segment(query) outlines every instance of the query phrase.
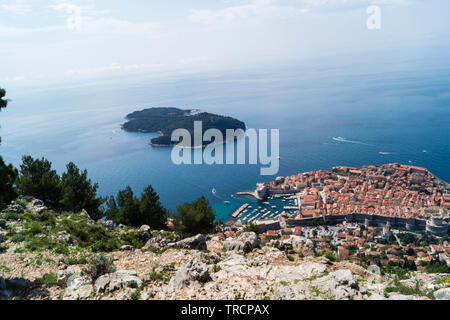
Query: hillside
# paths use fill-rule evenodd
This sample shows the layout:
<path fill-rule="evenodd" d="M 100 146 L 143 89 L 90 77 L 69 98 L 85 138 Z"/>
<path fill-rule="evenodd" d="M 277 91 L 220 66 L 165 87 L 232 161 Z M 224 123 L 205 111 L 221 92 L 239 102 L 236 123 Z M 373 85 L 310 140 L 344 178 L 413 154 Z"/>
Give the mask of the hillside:
<path fill-rule="evenodd" d="M 328 299 L 344 300 L 351 299 L 449 299 L 450 288 L 444 289 L 450 281 L 445 275 L 410 272 L 398 279 L 395 275 L 373 273 L 362 267 L 347 261 L 332 261 L 316 254 L 311 241 L 300 237 L 292 237 L 275 246 L 261 244 L 256 234 L 237 230 L 233 237 L 197 235 L 183 240 L 174 232 L 150 230 L 146 225 L 136 230 L 122 225 L 115 226 L 109 221 L 92 221 L 86 212 L 58 214 L 44 209 L 37 201 L 28 202 L 21 200 L 0 214 L 1 235 L 0 240 L 0 299 L 122 299 Z"/>

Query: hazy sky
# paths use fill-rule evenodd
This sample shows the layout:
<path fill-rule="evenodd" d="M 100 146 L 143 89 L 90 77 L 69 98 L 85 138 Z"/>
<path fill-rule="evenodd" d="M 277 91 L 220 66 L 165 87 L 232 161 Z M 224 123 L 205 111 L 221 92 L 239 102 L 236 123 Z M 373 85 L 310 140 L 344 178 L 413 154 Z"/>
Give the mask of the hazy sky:
<path fill-rule="evenodd" d="M 204 71 L 251 66 L 296 63 L 309 58 L 338 54 L 351 54 L 378 51 L 448 45 L 450 25 L 450 1 L 444 0 L 202 0 L 0 0 L 0 87 L 19 87 L 23 85 L 90 79 L 101 76 L 113 77 L 135 72 L 190 71 Z M 366 25 L 368 5 L 377 4 L 381 9 L 381 30 L 369 30 Z"/>

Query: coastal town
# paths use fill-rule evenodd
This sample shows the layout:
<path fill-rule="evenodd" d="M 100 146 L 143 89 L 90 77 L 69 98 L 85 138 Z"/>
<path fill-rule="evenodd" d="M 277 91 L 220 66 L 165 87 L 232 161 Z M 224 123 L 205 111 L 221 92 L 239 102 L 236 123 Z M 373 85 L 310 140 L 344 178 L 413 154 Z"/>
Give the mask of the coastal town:
<path fill-rule="evenodd" d="M 333 259 L 350 260 L 363 266 L 398 267 L 423 270 L 441 265 L 445 269 L 450 267 L 450 244 L 448 240 L 448 228 L 450 201 L 449 185 L 424 168 L 394 163 L 377 166 L 371 165 L 358 168 L 339 166 L 332 169 L 302 173 L 288 177 L 279 177 L 273 182 L 257 184 L 257 189 L 251 194 L 260 201 L 281 198 L 292 203 L 275 219 L 254 218 L 234 219 L 228 222 L 223 237 L 232 237 L 235 232 L 253 225 L 263 243 L 290 249 L 298 241 L 308 241 L 315 255 L 325 255 Z M 270 202 L 263 202 L 262 206 L 270 206 Z M 237 217 L 244 216 L 242 211 Z"/>

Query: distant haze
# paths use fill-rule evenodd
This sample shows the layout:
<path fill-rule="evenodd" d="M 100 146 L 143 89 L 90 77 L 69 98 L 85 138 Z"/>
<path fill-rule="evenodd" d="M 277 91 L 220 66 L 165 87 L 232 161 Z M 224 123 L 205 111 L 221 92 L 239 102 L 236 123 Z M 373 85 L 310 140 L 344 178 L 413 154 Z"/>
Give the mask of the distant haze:
<path fill-rule="evenodd" d="M 313 57 L 354 54 L 362 54 L 399 50 L 411 52 L 425 48 L 448 45 L 450 1 L 446 0 L 247 0 L 170 0 L 139 0 L 121 1 L 99 0 L 37 0 L 33 1 L 13 0 L 0 0 L 0 86 L 10 88 L 21 88 L 27 86 L 50 86 L 54 84 L 82 82 L 100 77 L 112 77 L 144 72 L 156 75 L 163 73 L 204 72 L 234 68 L 283 65 L 301 63 Z M 367 15 L 366 10 L 371 3 L 381 7 L 382 30 L 368 30 L 366 26 Z"/>

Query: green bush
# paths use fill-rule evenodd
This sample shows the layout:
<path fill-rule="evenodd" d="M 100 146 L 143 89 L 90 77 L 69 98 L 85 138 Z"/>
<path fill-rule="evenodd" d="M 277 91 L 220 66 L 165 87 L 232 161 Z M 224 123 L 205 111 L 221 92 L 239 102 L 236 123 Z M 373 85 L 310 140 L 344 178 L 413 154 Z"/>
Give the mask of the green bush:
<path fill-rule="evenodd" d="M 205 234 L 211 233 L 214 229 L 215 213 L 209 202 L 205 197 L 202 197 L 190 203 L 185 203 L 177 206 L 178 213 L 174 216 L 174 224 L 175 230 L 184 235 L 189 236 L 195 235 L 200 233 Z"/>
<path fill-rule="evenodd" d="M 91 258 L 88 263 L 88 268 L 87 266 L 86 273 L 92 278 L 93 282 L 101 276 L 110 273 L 115 272 L 116 268 L 114 267 L 113 258 L 109 258 L 102 254 L 100 254 Z"/>
<path fill-rule="evenodd" d="M 40 284 L 46 287 L 49 287 L 56 286 L 58 282 L 55 273 L 48 273 L 50 274 L 46 274 L 41 278 L 37 280 Z"/>

